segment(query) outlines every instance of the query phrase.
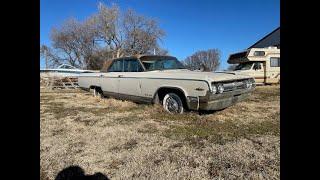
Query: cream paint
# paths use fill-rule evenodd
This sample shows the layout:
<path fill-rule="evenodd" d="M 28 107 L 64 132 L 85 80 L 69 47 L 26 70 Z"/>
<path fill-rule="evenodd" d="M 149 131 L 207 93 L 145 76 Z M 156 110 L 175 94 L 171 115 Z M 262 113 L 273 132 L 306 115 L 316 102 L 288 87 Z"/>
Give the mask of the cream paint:
<path fill-rule="evenodd" d="M 153 98 L 157 90 L 162 87 L 166 87 L 177 88 L 182 90 L 186 96 L 204 96 L 206 92 L 211 90 L 211 83 L 214 82 L 225 81 L 249 78 L 249 76 L 243 75 L 238 75 L 223 73 L 202 72 L 198 72 L 187 70 L 166 70 L 162 71 L 136 72 L 116 72 L 98 73 L 94 73 L 84 74 L 80 76 L 78 81 L 80 87 L 89 88 L 92 86 L 97 86 L 101 87 L 103 91 L 107 91 L 117 93 L 145 97 Z M 196 90 L 197 88 L 202 89 L 202 91 Z"/>
<path fill-rule="evenodd" d="M 240 58 L 230 59 L 230 57 L 229 56 L 228 63 L 235 64 L 243 63 L 251 61 L 262 62 L 263 64 L 263 70 L 254 70 L 251 66 L 251 70 L 235 71 L 231 71 L 239 74 L 248 75 L 255 78 L 256 83 L 278 83 L 280 80 L 280 67 L 271 67 L 270 64 L 270 58 L 275 57 L 279 57 L 280 59 L 280 49 L 274 48 L 252 48 L 248 50 L 247 49 L 247 54 L 245 58 Z M 263 51 L 265 52 L 265 56 L 254 56 L 254 51 Z"/>

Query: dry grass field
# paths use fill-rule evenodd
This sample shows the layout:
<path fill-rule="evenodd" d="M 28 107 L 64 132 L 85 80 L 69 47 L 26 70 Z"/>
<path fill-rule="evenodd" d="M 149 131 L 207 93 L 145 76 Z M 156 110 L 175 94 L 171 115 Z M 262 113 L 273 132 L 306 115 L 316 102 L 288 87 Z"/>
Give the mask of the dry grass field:
<path fill-rule="evenodd" d="M 218 112 L 190 112 L 180 115 L 174 115 L 163 112 L 162 108 L 158 106 L 138 104 L 130 102 L 111 99 L 101 99 L 93 97 L 88 92 L 59 90 L 49 91 L 41 90 L 40 99 L 40 134 L 41 142 L 40 151 L 41 179 L 54 179 L 58 172 L 71 165 L 79 166 L 88 174 L 100 172 L 112 179 L 280 179 L 280 86 L 261 86 L 256 89 L 249 99 Z"/>

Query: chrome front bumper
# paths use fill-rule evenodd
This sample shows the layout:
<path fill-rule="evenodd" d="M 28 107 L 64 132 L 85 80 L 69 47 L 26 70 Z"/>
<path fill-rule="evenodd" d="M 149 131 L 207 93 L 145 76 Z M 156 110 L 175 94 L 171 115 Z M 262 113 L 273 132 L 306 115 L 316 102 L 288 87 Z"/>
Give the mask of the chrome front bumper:
<path fill-rule="evenodd" d="M 212 94 L 212 93 L 208 91 L 205 96 L 198 97 L 197 99 L 193 97 L 188 97 L 187 100 L 187 104 L 190 110 L 219 110 L 223 109 L 243 100 L 248 98 L 251 93 L 254 89 L 255 88 L 250 88 L 252 89 L 241 89 L 228 92 L 225 92 L 221 94 Z"/>

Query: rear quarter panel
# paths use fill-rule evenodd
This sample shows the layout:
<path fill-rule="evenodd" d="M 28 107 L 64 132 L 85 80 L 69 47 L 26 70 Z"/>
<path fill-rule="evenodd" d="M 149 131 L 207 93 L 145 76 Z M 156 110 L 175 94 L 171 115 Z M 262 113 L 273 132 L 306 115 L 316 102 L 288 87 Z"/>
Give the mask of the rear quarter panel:
<path fill-rule="evenodd" d="M 100 86 L 99 77 L 100 79 L 100 73 L 92 73 L 88 74 L 81 74 L 78 78 L 78 83 L 80 87 L 85 88 L 90 88 L 90 86 Z"/>

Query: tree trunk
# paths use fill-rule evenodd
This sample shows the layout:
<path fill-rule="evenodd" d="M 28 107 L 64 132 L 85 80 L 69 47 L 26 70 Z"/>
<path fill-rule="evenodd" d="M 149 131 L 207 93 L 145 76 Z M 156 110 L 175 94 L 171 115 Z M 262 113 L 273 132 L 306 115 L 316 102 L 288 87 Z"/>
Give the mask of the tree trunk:
<path fill-rule="evenodd" d="M 117 49 L 116 59 L 117 58 L 119 58 L 121 54 L 121 50 L 119 49 Z"/>

